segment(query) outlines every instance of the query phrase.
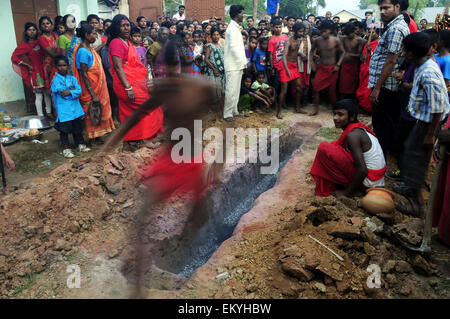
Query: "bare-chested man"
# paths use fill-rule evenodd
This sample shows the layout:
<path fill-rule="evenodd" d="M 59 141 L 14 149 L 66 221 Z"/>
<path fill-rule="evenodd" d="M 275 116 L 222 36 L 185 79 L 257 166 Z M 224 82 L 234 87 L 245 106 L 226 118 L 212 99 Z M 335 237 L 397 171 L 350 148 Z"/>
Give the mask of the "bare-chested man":
<path fill-rule="evenodd" d="M 145 273 L 150 269 L 154 259 L 153 253 L 159 248 L 157 241 L 153 241 L 143 237 L 149 223 L 154 216 L 151 211 L 154 206 L 165 202 L 173 196 L 192 192 L 195 205 L 192 209 L 184 233 L 184 241 L 204 220 L 203 201 L 205 197 L 205 192 L 218 175 L 211 174 L 212 171 L 219 173 L 222 166 L 218 164 L 208 171 L 208 179 L 205 181 L 202 149 L 194 147 L 196 142 L 192 138 L 190 150 L 183 149 L 183 155 L 179 154 L 181 150 L 174 152 L 172 148 L 178 141 L 170 141 L 170 146 L 160 150 L 161 156 L 144 170 L 141 178 L 147 187 L 146 202 L 139 216 L 137 232 L 138 240 L 136 250 L 134 273 L 136 281 L 136 289 L 134 297 L 142 297 L 142 286 Z M 175 129 L 180 128 L 190 131 L 190 136 L 194 136 L 194 120 L 199 119 L 209 110 L 214 99 L 214 89 L 207 81 L 182 74 L 177 74 L 178 63 L 176 43 L 169 41 L 164 56 L 167 74 L 165 78 L 156 79 L 151 93 L 152 97 L 138 108 L 116 132 L 105 145 L 103 151 L 106 151 L 119 142 L 129 129 L 136 125 L 147 112 L 151 112 L 160 105 L 164 105 L 165 121 L 170 137 Z M 189 154 L 193 149 L 195 153 L 197 148 L 197 154 Z M 185 156 L 189 157 L 187 162 Z M 188 154 L 184 154 L 186 150 Z"/>
<path fill-rule="evenodd" d="M 344 35 L 341 39 L 345 52 L 344 57 L 340 71 L 339 92 L 343 97 L 354 98 L 354 95 L 358 87 L 359 73 L 359 61 L 366 41 L 355 34 L 356 26 L 352 23 L 347 23 L 344 28 Z"/>
<path fill-rule="evenodd" d="M 317 49 L 318 59 L 320 56 L 320 62 L 317 63 L 316 72 L 313 89 L 314 93 L 314 111 L 309 115 L 314 116 L 319 113 L 320 92 L 328 88 L 329 98 L 331 104 L 336 103 L 336 88 L 338 77 L 340 67 L 344 57 L 344 49 L 341 41 L 336 37 L 331 35 L 333 28 L 333 22 L 328 20 L 321 23 L 320 28 L 321 36 L 312 43 L 312 52 Z"/>
<path fill-rule="evenodd" d="M 306 114 L 301 108 L 301 98 L 303 94 L 303 88 L 301 79 L 302 75 L 299 71 L 298 59 L 300 46 L 303 40 L 305 27 L 302 23 L 296 23 L 293 27 L 294 36 L 288 38 L 285 42 L 283 56 L 283 66 L 280 72 L 281 92 L 280 94 L 279 105 L 284 105 L 289 82 L 294 81 L 296 90 L 295 103 L 296 112 Z M 278 108 L 277 116 L 280 120 L 282 118 L 281 113 L 281 107 Z"/>

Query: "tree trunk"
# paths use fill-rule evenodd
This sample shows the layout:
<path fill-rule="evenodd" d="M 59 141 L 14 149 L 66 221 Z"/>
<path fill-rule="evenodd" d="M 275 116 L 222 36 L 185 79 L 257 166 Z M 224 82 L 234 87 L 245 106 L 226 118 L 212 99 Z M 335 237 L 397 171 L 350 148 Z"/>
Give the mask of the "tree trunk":
<path fill-rule="evenodd" d="M 256 23 L 257 18 L 258 8 L 258 0 L 253 0 L 253 14 L 254 20 Z"/>

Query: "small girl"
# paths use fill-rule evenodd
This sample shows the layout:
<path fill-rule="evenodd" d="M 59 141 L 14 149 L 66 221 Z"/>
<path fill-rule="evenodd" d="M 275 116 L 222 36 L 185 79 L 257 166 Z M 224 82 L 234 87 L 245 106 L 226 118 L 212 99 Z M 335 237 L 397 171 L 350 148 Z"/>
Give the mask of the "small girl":
<path fill-rule="evenodd" d="M 204 32 L 200 31 L 194 31 L 192 35 L 194 44 L 194 60 L 199 59 L 200 56 L 201 58 L 201 59 L 203 62 L 204 46 L 201 34 Z"/>
<path fill-rule="evenodd" d="M 60 138 L 63 148 L 63 156 L 67 158 L 73 158 L 74 154 L 69 146 L 69 134 L 73 135 L 75 147 L 77 147 L 79 152 L 88 152 L 91 150 L 86 147 L 83 136 L 84 124 L 84 118 L 85 114 L 81 105 L 78 99 L 80 97 L 82 90 L 77 80 L 74 76 L 68 75 L 68 58 L 64 56 L 57 56 L 54 60 L 58 72 L 55 76 L 52 82 L 51 89 L 57 116 L 55 127 L 60 133 Z"/>
<path fill-rule="evenodd" d="M 135 47 L 138 54 L 143 65 L 145 66 L 147 65 L 146 61 L 146 57 L 147 49 L 140 45 L 142 42 L 142 30 L 137 27 L 133 27 L 131 30 L 130 35 L 130 39 L 132 43 Z"/>
<path fill-rule="evenodd" d="M 60 22 L 58 23 L 60 24 L 57 24 L 56 28 L 58 35 L 63 35 L 66 31 L 66 27 L 62 21 Z"/>

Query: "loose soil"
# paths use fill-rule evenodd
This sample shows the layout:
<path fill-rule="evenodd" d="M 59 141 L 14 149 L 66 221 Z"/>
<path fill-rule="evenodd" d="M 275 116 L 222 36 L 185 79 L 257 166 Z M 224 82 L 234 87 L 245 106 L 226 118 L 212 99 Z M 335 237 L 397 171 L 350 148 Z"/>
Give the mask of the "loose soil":
<path fill-rule="evenodd" d="M 147 283 L 147 297 L 152 298 L 448 298 L 450 286 L 450 251 L 433 237 L 433 255 L 423 256 L 406 251 L 395 240 L 393 232 L 415 245 L 420 243 L 423 230 L 423 220 L 409 217 L 397 212 L 391 216 L 370 216 L 360 208 L 358 198 L 318 199 L 313 196 L 313 180 L 303 169 L 300 173 L 306 196 L 299 196 L 285 208 L 271 207 L 264 226 L 242 226 L 237 240 L 224 243 L 226 254 L 217 259 L 220 263 L 201 268 L 188 280 L 155 267 Z M 47 145 L 14 144 L 7 149 L 15 160 L 35 159 L 27 164 L 18 163 L 17 178 L 7 172 L 11 188 L 9 193 L 1 198 L 0 215 L 1 232 L 0 241 L 0 296 L 6 298 L 128 298 L 133 288 L 122 271 L 133 251 L 132 229 L 146 192 L 137 178 L 139 169 L 154 160 L 159 148 L 151 149 L 144 148 L 134 153 L 123 152 L 119 149 L 105 156 L 94 156 L 98 148 L 88 155 L 70 160 L 64 159 L 57 150 L 58 135 Z M 340 132 L 333 128 L 329 111 L 322 110 L 320 117 L 312 118 L 285 111 L 285 119 L 279 121 L 271 114 L 254 114 L 248 118 L 237 118 L 233 127 L 277 127 L 281 129 L 298 120 L 319 122 L 324 126 L 315 137 L 303 146 L 300 153 L 304 167 L 311 167 L 319 142 L 335 140 Z M 162 242 L 183 228 L 186 198 L 174 198 L 168 206 L 156 208 L 156 221 L 151 232 Z M 381 289 L 370 289 L 365 285 L 370 274 L 366 268 L 372 264 L 379 265 L 381 273 Z M 81 289 L 68 289 L 67 282 L 69 265 L 78 265 L 81 270 Z M 224 128 L 230 125 L 211 113 L 203 124 L 205 129 L 212 126 Z M 343 257 L 343 262 L 308 236 L 312 236 Z M 52 166 L 39 168 L 41 161 L 51 160 Z M 163 135 L 157 138 L 163 145 L 169 137 Z M 368 124 L 370 118 L 362 116 L 362 120 Z M 389 169 L 395 166 L 389 161 Z M 31 152 L 34 156 L 24 157 Z"/>

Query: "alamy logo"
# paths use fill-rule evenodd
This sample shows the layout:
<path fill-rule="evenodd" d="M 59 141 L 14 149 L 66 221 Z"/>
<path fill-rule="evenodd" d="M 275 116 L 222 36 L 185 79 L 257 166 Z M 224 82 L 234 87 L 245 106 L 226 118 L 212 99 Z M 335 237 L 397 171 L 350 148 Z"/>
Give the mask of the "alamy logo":
<path fill-rule="evenodd" d="M 368 288 L 381 288 L 381 270 L 379 266 L 375 264 L 372 264 L 368 266 L 367 271 L 368 272 L 372 273 L 367 279 L 366 283 Z"/>
<path fill-rule="evenodd" d="M 81 286 L 81 270 L 79 266 L 77 265 L 70 265 L 68 266 L 67 267 L 66 272 L 70 274 L 67 279 L 67 287 L 70 289 L 76 288 L 80 288 Z"/>
<path fill-rule="evenodd" d="M 280 134 L 278 128 L 270 128 L 270 138 L 267 128 L 250 128 L 246 129 L 240 128 L 227 128 L 225 134 L 226 159 L 224 156 L 224 140 L 222 131 L 219 128 L 213 127 L 206 129 L 202 135 L 203 129 L 202 120 L 194 120 L 194 137 L 187 128 L 178 128 L 174 129 L 171 135 L 171 141 L 179 141 L 172 147 L 171 158 L 176 163 L 201 163 L 204 161 L 209 164 L 215 163 L 224 164 L 245 163 L 246 159 L 246 142 L 248 139 L 248 162 L 254 164 L 258 163 L 258 158 L 261 164 L 268 166 L 261 166 L 261 174 L 275 174 L 279 168 L 279 138 Z M 203 141 L 210 142 L 203 149 Z M 194 157 L 193 154 L 203 154 L 206 156 L 201 156 Z M 214 154 L 214 156 L 208 156 L 208 154 Z M 194 148 L 192 151 L 192 144 Z"/>

